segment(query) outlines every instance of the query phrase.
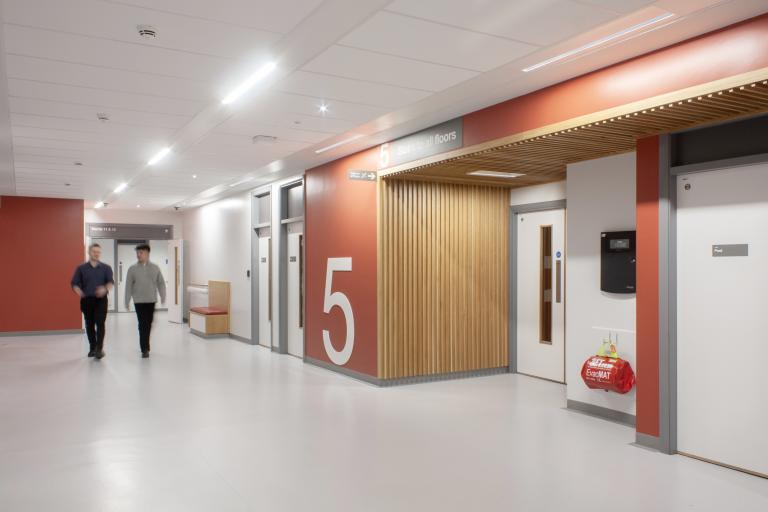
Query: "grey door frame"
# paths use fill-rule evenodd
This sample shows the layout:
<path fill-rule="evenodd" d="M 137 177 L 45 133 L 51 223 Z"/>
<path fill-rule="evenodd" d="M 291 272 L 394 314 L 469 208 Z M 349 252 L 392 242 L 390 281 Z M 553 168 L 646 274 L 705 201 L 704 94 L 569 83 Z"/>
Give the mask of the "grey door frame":
<path fill-rule="evenodd" d="M 276 351 L 282 354 L 288 354 L 288 287 L 287 283 L 288 275 L 287 271 L 288 239 L 288 226 L 293 223 L 304 222 L 304 216 L 288 218 L 288 191 L 292 188 L 305 185 L 303 177 L 288 182 L 281 185 L 279 191 L 280 212 L 279 227 L 280 234 L 279 238 L 278 257 L 278 261 L 279 277 L 278 281 L 279 293 L 279 313 L 278 346 Z"/>
<path fill-rule="evenodd" d="M 259 237 L 258 233 L 260 229 L 267 228 L 272 229 L 272 218 L 268 223 L 254 223 L 254 211 L 256 207 L 256 202 L 259 197 L 270 196 L 270 200 L 273 200 L 271 186 L 266 186 L 251 191 L 250 195 L 251 207 L 251 260 L 250 264 L 251 272 L 251 335 L 250 344 L 255 345 L 260 345 L 259 340 L 260 329 L 259 314 L 260 305 L 259 288 L 260 283 L 259 276 L 259 260 L 260 256 L 259 249 Z M 270 301 L 271 299 L 272 290 L 270 290 Z M 272 258 L 268 253 L 267 257 Z"/>
<path fill-rule="evenodd" d="M 509 279 L 508 302 L 509 306 L 508 315 L 508 372 L 513 373 L 518 373 L 517 368 L 517 287 L 518 281 L 516 259 L 518 244 L 517 216 L 520 214 L 562 209 L 567 211 L 567 199 L 517 205 L 510 205 L 509 222 L 509 248 L 508 267 Z"/>
<path fill-rule="evenodd" d="M 737 157 L 672 167 L 671 162 L 671 140 L 673 133 L 659 136 L 659 438 L 636 432 L 636 443 L 655 448 L 664 453 L 671 454 L 677 453 L 677 399 L 677 235 L 677 178 L 681 175 L 768 163 L 768 153 Z"/>

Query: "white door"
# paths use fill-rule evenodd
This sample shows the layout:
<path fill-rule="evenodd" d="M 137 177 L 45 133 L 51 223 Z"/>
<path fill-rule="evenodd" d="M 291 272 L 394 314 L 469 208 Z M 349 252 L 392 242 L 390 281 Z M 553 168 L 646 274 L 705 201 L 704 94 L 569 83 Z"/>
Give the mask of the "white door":
<path fill-rule="evenodd" d="M 133 302 L 128 306 L 124 302 L 125 292 L 125 286 L 124 281 L 127 276 L 128 268 L 137 261 L 135 248 L 136 243 L 129 244 L 118 244 L 117 255 L 117 266 L 115 270 L 115 280 L 117 284 L 117 311 L 122 312 L 130 312 L 134 311 Z"/>
<path fill-rule="evenodd" d="M 678 419 L 677 442 L 680 452 L 768 476 L 768 404 L 765 374 L 768 363 L 768 164 L 713 171 L 682 176 L 677 179 L 677 386 Z"/>
<path fill-rule="evenodd" d="M 168 248 L 168 255 L 170 262 L 169 274 L 164 274 L 168 283 L 167 293 L 168 321 L 176 323 L 182 323 L 184 316 L 185 291 L 184 274 L 184 254 L 185 244 L 184 240 L 171 240 L 167 242 Z"/>
<path fill-rule="evenodd" d="M 150 250 L 150 261 L 159 266 L 165 282 L 167 296 L 169 296 L 172 290 L 170 278 L 171 272 L 171 263 L 169 253 L 169 247 L 168 240 L 149 240 Z M 161 305 L 160 297 L 158 292 L 157 303 L 157 309 L 167 309 L 167 301 L 165 306 Z"/>
<path fill-rule="evenodd" d="M 101 247 L 102 251 L 101 258 L 102 262 L 110 266 L 113 270 L 113 279 L 117 280 L 116 270 L 115 243 L 113 239 L 92 239 L 90 243 L 98 243 Z M 109 311 L 115 311 L 116 306 L 115 297 L 115 286 L 109 291 L 108 296 Z"/>
<path fill-rule="evenodd" d="M 258 241 L 258 283 L 259 289 L 258 294 L 259 336 L 258 343 L 264 346 L 271 347 L 271 316 L 272 318 L 271 304 L 271 237 L 260 237 Z"/>
<path fill-rule="evenodd" d="M 565 382 L 565 291 L 564 287 L 565 265 L 565 210 L 561 209 L 516 215 L 518 237 L 516 257 L 517 275 L 517 368 L 518 372 L 559 382 Z"/>
<path fill-rule="evenodd" d="M 287 349 L 289 354 L 303 358 L 303 287 L 302 281 L 303 273 L 302 240 L 303 235 L 299 233 L 289 233 L 287 240 L 288 257 L 287 268 Z"/>

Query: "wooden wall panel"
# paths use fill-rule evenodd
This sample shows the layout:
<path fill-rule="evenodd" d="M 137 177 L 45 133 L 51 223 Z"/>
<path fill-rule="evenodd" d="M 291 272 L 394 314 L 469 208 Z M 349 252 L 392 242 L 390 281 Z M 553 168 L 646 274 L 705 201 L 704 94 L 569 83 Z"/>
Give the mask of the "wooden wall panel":
<path fill-rule="evenodd" d="M 388 379 L 448 373 L 508 366 L 508 221 L 509 198 L 507 189 L 490 186 L 465 185 L 392 179 L 382 181 L 380 223 L 379 378 Z"/>

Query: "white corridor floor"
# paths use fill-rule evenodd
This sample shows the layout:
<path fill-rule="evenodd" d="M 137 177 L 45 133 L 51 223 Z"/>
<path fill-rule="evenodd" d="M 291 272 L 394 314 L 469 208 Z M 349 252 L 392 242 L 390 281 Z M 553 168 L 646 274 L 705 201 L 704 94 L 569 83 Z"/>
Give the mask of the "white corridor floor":
<path fill-rule="evenodd" d="M 105 359 L 99 362 L 86 358 L 83 335 L 0 338 L 0 510 L 4 512 L 337 511 L 580 511 L 611 510 L 651 512 L 686 511 L 768 511 L 768 481 L 680 456 L 667 456 L 632 445 L 633 429 L 563 409 L 565 387 L 528 377 L 505 375 L 380 389 L 306 364 L 295 358 L 231 340 L 203 340 L 188 334 L 186 327 L 169 324 L 162 313 L 156 319 L 150 360 L 140 359 L 133 315 L 110 315 Z"/>

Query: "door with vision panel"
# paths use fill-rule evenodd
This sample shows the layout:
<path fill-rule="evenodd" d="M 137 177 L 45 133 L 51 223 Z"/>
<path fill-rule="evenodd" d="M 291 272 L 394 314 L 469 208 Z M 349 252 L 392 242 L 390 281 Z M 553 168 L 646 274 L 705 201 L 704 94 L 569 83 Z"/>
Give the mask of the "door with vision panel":
<path fill-rule="evenodd" d="M 565 382 L 565 209 L 538 212 L 518 214 L 514 220 L 517 224 L 516 270 L 517 280 L 516 337 L 517 343 L 517 372 L 558 382 Z"/>
<path fill-rule="evenodd" d="M 287 350 L 289 354 L 299 357 L 303 357 L 304 353 L 303 324 L 303 249 L 303 234 L 299 232 L 290 232 L 287 236 L 287 250 L 288 256 L 287 271 Z"/>
<path fill-rule="evenodd" d="M 768 404 L 765 374 L 768 362 L 768 164 L 717 170 L 677 177 L 677 191 L 677 449 L 682 453 L 768 477 Z"/>
<path fill-rule="evenodd" d="M 272 299 L 271 244 L 271 237 L 267 236 L 260 236 L 258 239 L 258 288 L 258 344 L 268 347 L 272 347 Z"/>

